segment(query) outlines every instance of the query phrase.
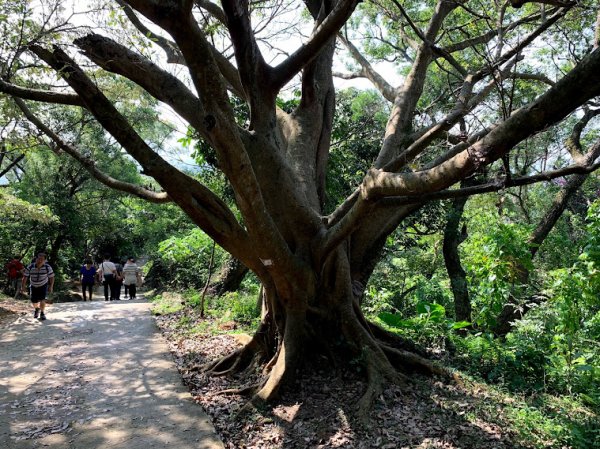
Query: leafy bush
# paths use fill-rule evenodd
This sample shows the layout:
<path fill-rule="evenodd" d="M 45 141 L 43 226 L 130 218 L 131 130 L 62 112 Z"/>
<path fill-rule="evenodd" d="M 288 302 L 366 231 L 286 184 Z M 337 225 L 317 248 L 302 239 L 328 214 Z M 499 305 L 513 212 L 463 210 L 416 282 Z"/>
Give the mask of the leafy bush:
<path fill-rule="evenodd" d="M 230 292 L 220 297 L 216 297 L 210 298 L 209 305 L 209 314 L 223 321 L 228 321 L 232 320 L 239 324 L 253 328 L 258 325 L 258 321 L 260 317 L 260 310 L 257 304 L 257 292 L 249 291 L 243 291 L 241 292 Z"/>
<path fill-rule="evenodd" d="M 151 286 L 159 288 L 168 288 L 181 291 L 192 288 L 198 290 L 202 289 L 208 276 L 213 242 L 204 232 L 197 228 L 180 237 L 175 236 L 160 242 L 158 250 L 151 258 L 152 265 L 146 279 Z M 215 250 L 212 273 L 215 273 L 226 258 L 225 252 L 217 246 Z"/>
<path fill-rule="evenodd" d="M 526 288 L 523 277 L 524 270 L 531 271 L 533 267 L 527 241 L 529 234 L 528 227 L 514 223 L 506 223 L 498 222 L 491 230 L 487 224 L 480 232 L 474 232 L 462 247 L 464 254 L 464 263 L 467 274 L 473 309 L 473 319 L 476 324 L 486 329 L 493 327 L 496 319 L 503 306 L 511 296 L 518 298 L 525 296 Z M 498 217 L 486 216 L 479 219 L 488 222 L 498 221 Z"/>
<path fill-rule="evenodd" d="M 432 303 L 421 301 L 416 305 L 416 316 L 411 318 L 404 318 L 400 315 L 387 312 L 381 312 L 377 317 L 379 321 L 391 330 L 409 337 L 418 343 L 432 347 L 441 348 L 447 344 L 450 334 L 454 331 L 467 327 L 471 323 L 463 322 L 455 322 L 446 317 L 446 309 L 440 304 Z"/>

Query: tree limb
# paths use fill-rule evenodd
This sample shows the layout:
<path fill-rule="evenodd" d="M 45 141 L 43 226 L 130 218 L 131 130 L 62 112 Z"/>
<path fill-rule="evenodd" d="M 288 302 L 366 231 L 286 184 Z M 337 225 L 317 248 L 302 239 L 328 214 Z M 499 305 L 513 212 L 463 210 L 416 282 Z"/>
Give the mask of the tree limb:
<path fill-rule="evenodd" d="M 259 275 L 263 274 L 267 271 L 258 261 L 261 255 L 265 259 L 276 258 L 281 263 L 271 269 L 271 274 L 284 275 L 295 271 L 296 265 L 287 266 L 293 259 L 286 243 L 271 217 L 267 211 L 261 189 L 243 140 L 248 141 L 256 137 L 241 129 L 236 123 L 234 112 L 228 97 L 226 87 L 206 38 L 191 14 L 192 5 L 190 0 L 179 2 L 164 2 L 157 0 L 125 0 L 129 5 L 172 35 L 185 58 L 191 78 L 195 86 L 206 113 L 207 129 L 210 133 L 210 140 L 219 160 L 219 167 L 226 175 L 236 193 L 237 204 L 247 224 L 252 240 L 264 242 L 262 246 L 248 246 L 246 254 L 240 254 L 238 245 L 231 241 L 226 245 L 222 244 L 220 235 L 212 238 Z M 266 153 L 273 154 L 274 150 L 267 140 L 261 142 Z M 244 244 L 249 244 L 245 230 L 241 238 Z M 232 250 L 228 249 L 232 245 L 237 246 Z M 262 119 L 269 120 L 270 116 Z"/>
<path fill-rule="evenodd" d="M 174 64 L 184 64 L 185 62 L 176 44 L 160 35 L 153 32 L 142 23 L 131 7 L 122 0 L 115 0 L 122 8 L 124 13 L 135 28 L 139 30 L 142 34 L 164 50 L 167 57 L 167 62 Z"/>
<path fill-rule="evenodd" d="M 154 33 L 144 25 L 130 6 L 124 0 L 117 0 L 117 3 L 123 7 L 124 12 L 133 25 L 145 36 L 149 38 L 155 43 L 163 49 L 167 57 L 167 62 L 169 63 L 185 65 L 185 60 L 176 43 Z M 238 71 L 225 56 L 213 48 L 213 55 L 218 65 L 221 72 L 229 84 L 232 91 L 240 98 L 244 98 L 243 88 L 240 81 Z M 225 20 L 223 11 L 216 5 L 210 2 L 202 0 L 195 3 L 207 10 L 221 21 Z"/>
<path fill-rule="evenodd" d="M 386 131 L 383 144 L 375 162 L 375 167 L 381 167 L 394 158 L 405 143 L 412 126 L 413 114 L 424 87 L 427 69 L 433 58 L 433 50 L 428 42 L 433 42 L 441 29 L 444 19 L 457 7 L 458 3 L 439 0 L 435 9 L 423 38 L 423 43 L 418 52 L 410 72 L 405 79 L 403 85 L 398 89 L 391 115 L 386 127 Z"/>
<path fill-rule="evenodd" d="M 149 147 L 111 103 L 67 54 L 55 46 L 53 53 L 38 46 L 33 46 L 29 49 L 61 74 L 67 83 L 77 92 L 88 109 L 98 121 L 140 164 L 146 173 L 154 178 L 169 194 L 174 201 L 198 224 L 222 246 L 249 265 L 256 265 L 256 259 L 251 258 L 254 252 L 247 244 L 247 236 L 228 207 L 211 191 L 194 179 L 175 169 Z M 245 242 L 247 252 L 241 251 Z"/>
<path fill-rule="evenodd" d="M 133 81 L 159 100 L 167 104 L 171 107 L 194 127 L 204 138 L 210 141 L 210 134 L 204 119 L 206 112 L 201 101 L 177 78 L 157 66 L 149 60 L 106 37 L 95 34 L 89 34 L 81 38 L 75 39 L 74 43 L 79 47 L 88 58 L 107 71 L 119 74 Z"/>
<path fill-rule="evenodd" d="M 272 86 L 277 91 L 296 75 L 299 71 L 317 56 L 322 48 L 323 48 L 333 39 L 350 16 L 359 2 L 358 0 L 340 0 L 335 5 L 332 11 L 314 31 L 309 40 L 298 49 L 284 61 L 272 70 Z"/>
<path fill-rule="evenodd" d="M 36 101 L 37 101 L 76 106 L 82 107 L 83 103 L 78 95 L 34 89 L 18 86 L 0 79 L 0 92 L 16 97 Z"/>
<path fill-rule="evenodd" d="M 207 0 L 195 0 L 195 4 L 199 7 L 205 10 L 212 16 L 217 20 L 224 25 L 228 24 L 227 23 L 227 19 L 224 12 L 218 5 Z"/>
<path fill-rule="evenodd" d="M 586 175 L 600 169 L 600 161 L 589 165 L 574 164 L 564 168 L 545 172 L 534 175 L 513 178 L 508 182 L 504 179 L 499 179 L 482 185 L 451 190 L 443 190 L 438 192 L 416 196 L 409 196 L 387 197 L 382 199 L 377 202 L 377 206 L 388 207 L 396 207 L 411 204 L 421 203 L 433 201 L 466 197 L 478 194 L 488 193 L 514 187 L 529 185 L 571 175 Z"/>
<path fill-rule="evenodd" d="M 514 146 L 524 139 L 545 129 L 563 118 L 588 100 L 600 94 L 600 84 L 596 82 L 596 75 L 600 70 L 600 49 L 597 49 L 585 58 L 553 87 L 527 106 L 517 111 L 505 121 L 493 129 L 484 137 L 456 155 L 427 170 L 397 174 L 375 169 L 370 170 L 361 185 L 360 198 L 355 199 L 345 215 L 340 220 L 345 222 L 343 226 L 335 226 L 329 229 L 323 238 L 323 242 L 344 240 L 336 233 L 344 233 L 357 228 L 354 222 L 364 219 L 362 201 L 376 201 L 388 197 L 403 196 L 413 198 L 412 203 L 420 203 L 424 198 L 452 185 L 461 179 L 475 172 L 478 168 L 491 163 L 510 151 Z M 575 170 L 584 170 L 580 165 Z M 357 209 L 360 213 L 355 213 L 352 209 Z"/>
<path fill-rule="evenodd" d="M 154 203 L 164 203 L 173 201 L 165 192 L 156 192 L 146 189 L 141 186 L 118 180 L 106 174 L 97 168 L 94 161 L 90 158 L 83 155 L 78 149 L 64 141 L 38 118 L 32 112 L 26 105 L 22 99 L 14 97 L 13 100 L 21 110 L 27 119 L 54 142 L 58 148 L 62 149 L 66 153 L 82 165 L 92 176 L 103 184 L 109 187 L 135 196 Z"/>
<path fill-rule="evenodd" d="M 512 7 L 517 8 L 517 9 L 528 3 L 535 3 L 546 4 L 554 6 L 563 7 L 571 7 L 577 5 L 577 1 L 563 0 L 509 0 Z"/>
<path fill-rule="evenodd" d="M 340 33 L 338 33 L 338 37 L 361 67 L 361 76 L 363 76 L 370 80 L 379 91 L 388 101 L 393 102 L 396 95 L 396 89 L 387 82 L 380 74 L 376 72 L 372 66 L 353 44 Z"/>

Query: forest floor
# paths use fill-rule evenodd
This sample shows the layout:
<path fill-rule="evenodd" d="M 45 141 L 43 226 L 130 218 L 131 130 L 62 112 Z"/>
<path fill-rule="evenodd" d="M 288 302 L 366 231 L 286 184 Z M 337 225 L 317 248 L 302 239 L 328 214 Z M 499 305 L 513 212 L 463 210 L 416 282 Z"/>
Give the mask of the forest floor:
<path fill-rule="evenodd" d="M 525 412 L 530 406 L 523 399 L 500 391 L 482 383 L 466 379 L 458 383 L 444 383 L 437 379 L 415 376 L 407 389 L 389 385 L 373 406 L 369 427 L 361 427 L 354 420 L 355 405 L 365 388 L 364 378 L 358 370 L 360 365 L 331 367 L 327 363 L 315 364 L 304 371 L 293 388 L 285 392 L 274 408 L 254 411 L 240 419 L 236 414 L 247 403 L 248 397 L 218 392 L 253 383 L 251 378 L 209 377 L 193 367 L 227 354 L 242 344 L 250 336 L 240 333 L 235 323 L 218 321 L 213 318 L 200 319 L 193 309 L 176 305 L 165 314 L 164 305 L 155 308 L 158 324 L 168 341 L 180 371 L 194 398 L 207 411 L 226 447 L 238 449 L 311 448 L 446 448 L 451 449 L 568 448 L 557 439 L 548 439 L 548 431 L 539 422 L 531 421 Z M 570 413 L 557 407 L 553 414 Z"/>

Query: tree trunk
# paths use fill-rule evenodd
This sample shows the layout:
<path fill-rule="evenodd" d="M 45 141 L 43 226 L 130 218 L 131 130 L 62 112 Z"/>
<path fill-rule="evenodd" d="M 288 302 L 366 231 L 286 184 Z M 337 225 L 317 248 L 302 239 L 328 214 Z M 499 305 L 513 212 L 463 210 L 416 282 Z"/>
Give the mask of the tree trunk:
<path fill-rule="evenodd" d="M 462 266 L 459 253 L 459 246 L 466 238 L 466 227 L 460 228 L 460 223 L 468 197 L 454 199 L 447 214 L 447 222 L 444 231 L 443 254 L 446 268 L 450 281 L 452 292 L 454 297 L 455 315 L 456 321 L 467 321 L 471 322 L 471 307 L 467 283 L 466 274 Z"/>
<path fill-rule="evenodd" d="M 249 270 L 244 264 L 234 257 L 230 257 L 221 268 L 218 278 L 210 288 L 214 295 L 221 296 L 226 293 L 235 291 L 239 289 L 241 283 L 245 277 Z"/>
<path fill-rule="evenodd" d="M 56 238 L 52 244 L 50 250 L 48 254 L 48 262 L 53 268 L 56 272 L 59 268 L 58 260 L 58 256 L 63 244 L 65 239 L 65 233 L 60 233 Z"/>
<path fill-rule="evenodd" d="M 372 402 L 382 391 L 384 382 L 404 383 L 407 379 L 403 373 L 417 372 L 450 376 L 447 372 L 414 352 L 406 350 L 406 341 L 380 330 L 365 319 L 353 295 L 348 253 L 343 249 L 338 249 L 326 263 L 321 273 L 300 273 L 302 280 L 285 297 L 276 285 L 265 285 L 266 309 L 261 325 L 248 344 L 233 354 L 200 367 L 213 374 L 229 374 L 242 371 L 255 363 L 263 362 L 265 366 L 263 380 L 251 389 L 255 403 L 270 400 L 276 397 L 283 388 L 287 387 L 306 356 L 313 358 L 320 353 L 329 358 L 333 354 L 342 354 L 363 364 L 368 378 L 368 386 L 359 403 L 359 418 L 366 420 Z M 266 329 L 276 329 L 271 333 L 265 333 Z"/>

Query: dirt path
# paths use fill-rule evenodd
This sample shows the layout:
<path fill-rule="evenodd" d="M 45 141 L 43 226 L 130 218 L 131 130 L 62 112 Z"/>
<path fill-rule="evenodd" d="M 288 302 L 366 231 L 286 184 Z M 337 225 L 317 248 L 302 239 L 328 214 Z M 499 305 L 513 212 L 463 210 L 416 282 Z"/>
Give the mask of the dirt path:
<path fill-rule="evenodd" d="M 95 301 L 57 304 L 47 307 L 48 321 L 34 320 L 32 314 L 22 317 L 0 329 L 0 448 L 129 448 L 223 448 L 212 425 L 200 407 L 192 402 L 190 394 L 184 386 L 169 352 L 149 313 L 149 304 L 143 300 L 105 302 L 97 295 Z"/>

